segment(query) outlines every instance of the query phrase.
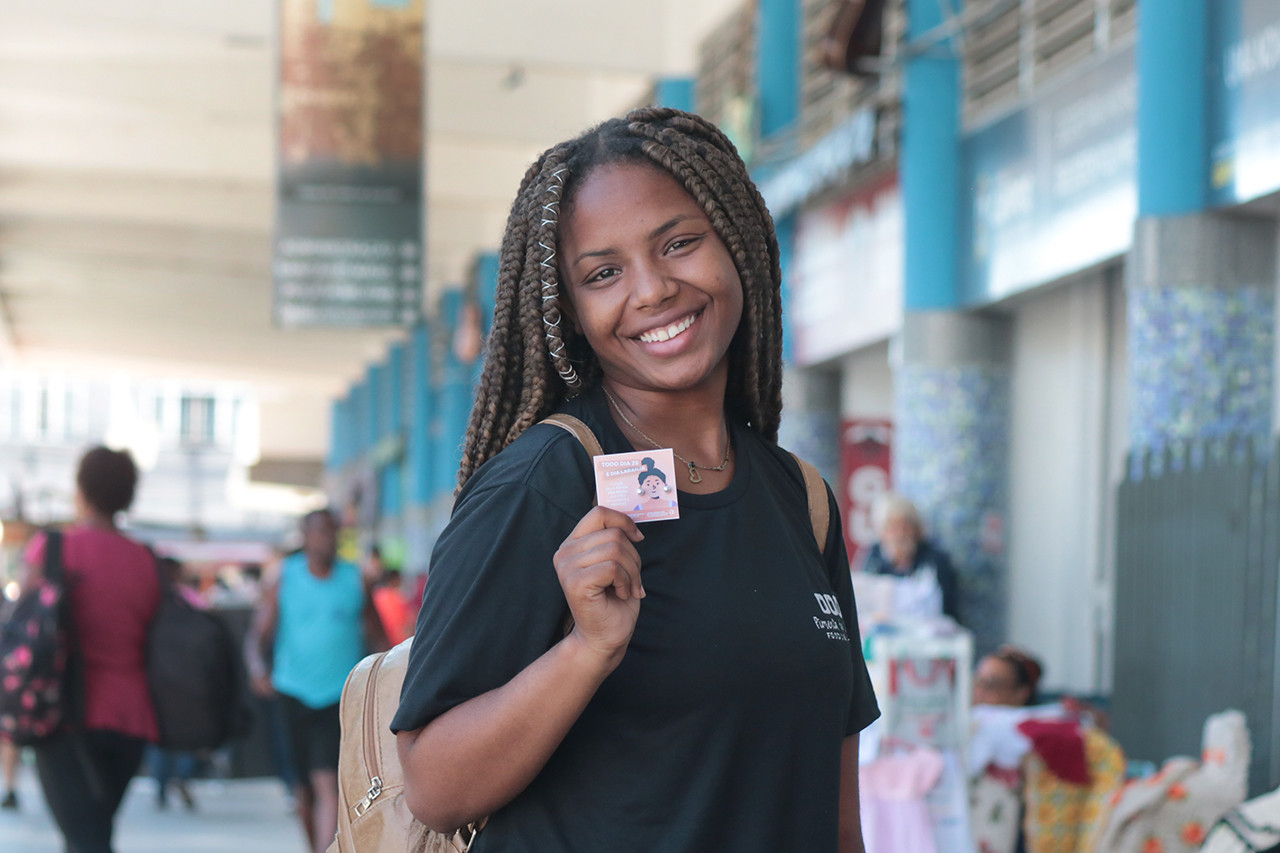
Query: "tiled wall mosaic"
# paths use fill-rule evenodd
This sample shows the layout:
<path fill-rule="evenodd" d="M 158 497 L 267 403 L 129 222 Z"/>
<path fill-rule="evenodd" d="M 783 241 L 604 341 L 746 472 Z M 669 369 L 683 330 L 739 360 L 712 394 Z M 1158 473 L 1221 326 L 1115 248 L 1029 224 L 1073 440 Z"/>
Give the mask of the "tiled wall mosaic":
<path fill-rule="evenodd" d="M 1270 435 L 1274 371 L 1274 335 L 1275 287 L 1271 286 L 1132 288 L 1128 291 L 1130 434 L 1133 447 L 1161 448 L 1170 442 L 1198 438 L 1219 438 L 1234 434 L 1266 439 Z"/>
<path fill-rule="evenodd" d="M 950 554 L 960 575 L 962 619 L 975 635 L 975 654 L 980 655 L 1006 640 L 1007 587 L 1003 535 L 1007 506 L 1007 478 L 1010 400 L 1009 370 L 997 367 L 937 367 L 904 364 L 896 373 L 896 440 L 894 470 L 896 488 L 918 504 L 933 539 Z"/>
<path fill-rule="evenodd" d="M 833 488 L 838 487 L 840 426 L 839 418 L 835 413 L 810 411 L 795 407 L 785 407 L 779 430 L 778 444 L 816 466 Z"/>

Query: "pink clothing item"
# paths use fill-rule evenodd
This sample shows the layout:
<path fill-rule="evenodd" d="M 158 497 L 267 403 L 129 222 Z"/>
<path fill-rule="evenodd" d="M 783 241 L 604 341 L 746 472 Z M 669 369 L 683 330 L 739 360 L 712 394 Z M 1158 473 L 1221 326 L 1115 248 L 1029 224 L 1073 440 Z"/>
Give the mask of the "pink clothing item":
<path fill-rule="evenodd" d="M 84 663 L 86 700 L 84 728 L 111 731 L 153 741 L 159 736 L 147 680 L 145 652 L 147 633 L 159 604 L 160 588 L 153 556 L 145 547 L 114 531 L 74 526 L 63 532 L 63 560 L 71 589 L 71 601 Z M 24 557 L 31 566 L 43 566 L 45 538 L 42 534 L 33 538 Z"/>
<path fill-rule="evenodd" d="M 908 753 L 886 757 L 859 768 L 860 807 L 866 853 L 935 853 L 936 846 L 925 796 L 939 782 L 945 764 L 940 753 L 928 748 L 922 748 Z"/>

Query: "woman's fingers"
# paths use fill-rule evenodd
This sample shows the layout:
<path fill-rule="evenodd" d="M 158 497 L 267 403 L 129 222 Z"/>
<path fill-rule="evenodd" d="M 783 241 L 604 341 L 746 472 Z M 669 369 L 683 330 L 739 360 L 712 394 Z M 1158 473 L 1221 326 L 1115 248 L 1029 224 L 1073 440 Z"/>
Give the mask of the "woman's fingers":
<path fill-rule="evenodd" d="M 570 534 L 566 542 L 584 537 L 590 533 L 606 529 L 617 529 L 622 531 L 631 542 L 640 542 L 644 537 L 635 523 L 631 518 L 623 513 L 608 507 L 596 506 L 591 509 L 578 523 Z"/>
<path fill-rule="evenodd" d="M 582 518 L 555 554 L 554 562 L 558 577 L 576 624 L 575 631 L 593 647 L 615 656 L 629 643 L 645 592 L 641 577 L 641 561 L 635 546 L 643 537 L 635 523 L 624 514 L 607 508 L 595 507 Z"/>

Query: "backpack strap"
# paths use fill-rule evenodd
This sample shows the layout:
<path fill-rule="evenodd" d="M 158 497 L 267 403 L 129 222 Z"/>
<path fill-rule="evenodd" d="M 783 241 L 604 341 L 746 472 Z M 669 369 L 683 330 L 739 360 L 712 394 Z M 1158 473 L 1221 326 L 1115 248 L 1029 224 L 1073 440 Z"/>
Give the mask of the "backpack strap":
<path fill-rule="evenodd" d="M 542 423 L 552 424 L 569 432 L 581 443 L 591 457 L 603 455 L 603 450 L 598 440 L 591 429 L 581 420 L 573 416 L 561 413 L 554 413 L 543 420 Z"/>
<path fill-rule="evenodd" d="M 50 583 L 62 584 L 66 578 L 62 554 L 63 535 L 61 531 L 53 528 L 44 530 L 45 536 L 44 551 L 42 567 L 42 577 Z"/>
<path fill-rule="evenodd" d="M 805 484 L 810 519 L 819 550 L 825 555 L 826 540 L 830 525 L 830 510 L 825 483 L 817 469 L 810 463 L 793 453 L 792 455 L 798 464 Z"/>

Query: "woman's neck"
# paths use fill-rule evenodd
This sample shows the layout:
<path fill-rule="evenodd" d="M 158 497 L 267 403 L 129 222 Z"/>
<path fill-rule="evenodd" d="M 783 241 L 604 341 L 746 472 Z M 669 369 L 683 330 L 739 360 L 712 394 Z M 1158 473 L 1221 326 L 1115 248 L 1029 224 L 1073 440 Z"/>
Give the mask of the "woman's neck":
<path fill-rule="evenodd" d="M 734 469 L 730 433 L 724 408 L 724 386 L 710 392 L 686 393 L 654 392 L 625 387 L 606 381 L 603 386 L 614 423 L 638 450 L 671 448 L 676 457 L 678 487 L 686 491 L 699 492 L 718 491 L 731 481 Z"/>

